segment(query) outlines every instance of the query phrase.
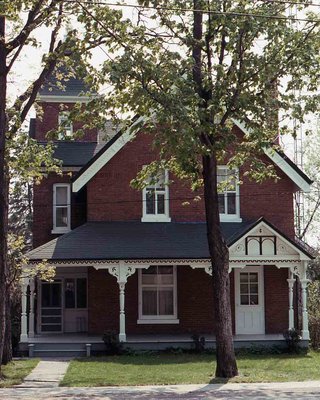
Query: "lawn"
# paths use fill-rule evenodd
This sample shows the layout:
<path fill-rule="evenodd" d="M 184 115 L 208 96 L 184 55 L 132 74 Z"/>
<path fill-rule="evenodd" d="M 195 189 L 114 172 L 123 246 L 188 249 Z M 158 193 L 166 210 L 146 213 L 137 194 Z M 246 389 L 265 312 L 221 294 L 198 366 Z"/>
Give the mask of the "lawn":
<path fill-rule="evenodd" d="M 1 367 L 3 376 L 3 379 L 0 379 L 0 388 L 9 387 L 21 383 L 25 377 L 29 374 L 39 361 L 38 359 L 24 359 L 22 360 L 18 360 L 10 362 L 9 364 Z"/>
<path fill-rule="evenodd" d="M 214 355 L 205 354 L 201 355 L 187 354 L 149 354 L 147 355 L 128 355 L 90 358 L 91 359 L 80 359 L 72 361 L 62 382 L 61 386 L 87 386 L 150 385 L 180 384 L 195 383 L 221 383 L 222 380 L 213 379 L 213 373 L 215 369 Z M 316 380 L 320 379 L 320 352 L 310 352 L 306 355 L 290 355 L 286 354 L 272 355 L 241 355 L 237 356 L 239 371 L 239 376 L 230 380 L 230 382 L 270 382 Z"/>

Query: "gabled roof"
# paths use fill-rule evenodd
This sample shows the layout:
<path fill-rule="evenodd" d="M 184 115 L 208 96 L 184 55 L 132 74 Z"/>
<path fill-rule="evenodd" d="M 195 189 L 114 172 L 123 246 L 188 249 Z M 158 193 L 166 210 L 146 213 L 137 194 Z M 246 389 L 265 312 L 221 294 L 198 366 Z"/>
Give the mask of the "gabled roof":
<path fill-rule="evenodd" d="M 82 260 L 96 261 L 103 260 L 111 260 L 176 259 L 210 259 L 208 247 L 206 223 L 153 223 L 131 222 L 89 222 L 29 252 L 27 256 L 32 263 L 45 259 L 51 262 L 62 262 Z M 253 221 L 244 221 L 240 223 L 221 223 L 221 230 L 230 248 L 261 224 L 265 224 L 284 241 L 288 243 L 299 252 L 305 255 L 305 259 L 313 258 L 301 245 L 291 240 L 263 218 Z"/>
<path fill-rule="evenodd" d="M 78 192 L 102 167 L 130 141 L 134 139 L 138 129 L 147 118 L 145 117 L 137 117 L 136 115 L 130 127 L 121 129 L 79 172 L 74 178 L 72 187 L 74 192 Z M 278 151 L 265 148 L 264 151 L 267 156 L 292 180 L 299 189 L 305 192 L 309 192 L 312 181 L 283 153 Z M 232 122 L 237 126 L 245 133 L 250 133 L 244 124 L 238 121 L 232 119 Z"/>
<path fill-rule="evenodd" d="M 57 66 L 51 75 L 44 82 L 39 91 L 37 98 L 39 101 L 60 102 L 85 102 L 89 100 L 88 92 L 92 97 L 97 95 L 85 81 L 86 76 L 85 73 L 80 77 L 76 75 L 73 67 L 62 64 Z"/>
<path fill-rule="evenodd" d="M 250 225 L 245 228 L 242 232 L 241 237 L 236 237 L 232 238 L 228 243 L 229 249 L 237 245 L 240 239 L 248 235 L 252 234 L 252 232 L 257 230 L 264 226 L 266 226 L 270 232 L 276 236 L 278 236 L 285 242 L 298 251 L 302 255 L 306 256 L 308 260 L 315 258 L 307 249 L 307 244 L 304 248 L 303 243 L 304 242 L 292 240 L 289 236 L 285 235 L 277 228 L 263 217 L 261 217 Z"/>

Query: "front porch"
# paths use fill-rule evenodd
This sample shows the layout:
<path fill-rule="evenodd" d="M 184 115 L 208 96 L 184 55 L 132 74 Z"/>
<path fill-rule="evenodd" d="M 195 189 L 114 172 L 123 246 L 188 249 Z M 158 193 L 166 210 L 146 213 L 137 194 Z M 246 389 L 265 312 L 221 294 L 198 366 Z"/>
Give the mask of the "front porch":
<path fill-rule="evenodd" d="M 50 334 L 46 335 L 41 335 L 30 338 L 25 342 L 20 345 L 21 352 L 31 357 L 42 357 L 54 355 L 55 356 L 89 356 L 93 354 L 103 354 L 105 350 L 105 346 L 101 336 L 96 335 L 78 334 Z M 127 335 L 127 340 L 124 344 L 124 348 L 128 348 L 135 351 L 164 350 L 171 348 L 192 349 L 193 341 L 190 335 L 185 334 L 165 335 L 158 334 L 158 335 L 153 334 L 151 335 Z M 285 347 L 285 342 L 282 334 L 262 334 L 260 335 L 233 335 L 235 349 L 258 347 L 272 347 L 270 346 Z M 205 334 L 200 336 L 205 337 L 205 345 L 207 349 L 215 349 L 215 335 Z M 308 341 L 303 341 L 301 346 L 307 346 Z"/>
<path fill-rule="evenodd" d="M 68 260 L 64 249 L 72 247 L 63 242 L 69 240 L 72 234 L 51 243 L 53 254 L 48 257 L 56 267 L 57 272 L 54 282 L 49 283 L 27 278 L 22 284 L 22 306 L 20 348 L 31 355 L 41 351 L 67 353 L 80 351 L 85 354 L 103 350 L 102 333 L 112 330 L 119 334 L 119 341 L 128 347 L 142 350 L 172 347 L 192 347 L 191 334 L 196 333 L 205 337 L 208 347 L 214 347 L 215 318 L 214 313 L 214 297 L 212 291 L 212 266 L 206 250 L 199 252 L 190 242 L 196 243 L 203 228 L 176 224 L 173 229 L 171 225 L 158 227 L 155 243 L 159 244 L 159 231 L 167 247 L 152 254 L 167 254 L 168 258 L 148 258 L 144 247 L 139 250 L 135 245 L 136 258 L 129 252 L 125 259 L 113 259 L 108 251 L 101 259 L 83 258 L 75 259 L 73 253 Z M 307 302 L 307 264 L 310 257 L 303 248 L 281 234 L 262 218 L 242 231 L 232 235 L 229 243 L 230 299 L 235 347 L 249 347 L 253 344 L 268 345 L 283 343 L 282 333 L 286 330 L 299 326 L 305 344 L 309 341 Z M 298 313 L 295 296 L 301 289 L 302 311 Z M 106 231 L 100 238 L 114 240 L 114 229 L 111 233 L 103 224 Z M 177 253 L 177 246 L 170 247 L 177 234 L 181 245 Z M 121 224 L 119 239 L 124 237 L 126 226 Z M 190 254 L 191 249 L 196 257 L 184 258 L 182 254 Z M 103 251 L 114 249 L 110 244 Z M 298 316 L 302 321 L 301 328 L 298 324 Z M 94 252 L 94 245 L 86 250 Z M 37 253 L 34 262 L 41 259 Z M 131 236 L 137 231 L 132 229 Z"/>

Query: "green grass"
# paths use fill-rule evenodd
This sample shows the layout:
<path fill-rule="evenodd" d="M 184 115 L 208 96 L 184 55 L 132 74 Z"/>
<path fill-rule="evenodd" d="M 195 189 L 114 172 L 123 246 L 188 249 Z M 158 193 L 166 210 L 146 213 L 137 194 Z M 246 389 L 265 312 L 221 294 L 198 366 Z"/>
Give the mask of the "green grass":
<path fill-rule="evenodd" d="M 13 361 L 6 365 L 1 367 L 3 377 L 0 380 L 0 388 L 9 387 L 21 383 L 26 376 L 31 372 L 34 367 L 38 364 L 39 360 L 37 359 L 26 359 L 20 360 Z"/>
<path fill-rule="evenodd" d="M 220 383 L 224 381 L 213 379 L 215 367 L 215 356 L 207 354 L 202 355 L 184 354 L 158 354 L 152 355 L 140 355 L 99 357 L 87 359 L 80 359 L 72 361 L 62 382 L 61 386 L 100 386 L 141 385 L 152 385 L 206 383 Z M 239 376 L 230 380 L 230 382 L 270 382 L 316 380 L 320 380 L 320 353 L 311 352 L 306 355 L 290 355 L 286 354 L 272 355 L 241 355 L 237 356 L 239 372 Z"/>

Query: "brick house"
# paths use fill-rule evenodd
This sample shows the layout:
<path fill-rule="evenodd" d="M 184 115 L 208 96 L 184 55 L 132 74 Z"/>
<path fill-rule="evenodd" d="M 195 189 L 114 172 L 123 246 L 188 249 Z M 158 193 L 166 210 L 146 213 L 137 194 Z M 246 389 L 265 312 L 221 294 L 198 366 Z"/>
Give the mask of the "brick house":
<path fill-rule="evenodd" d="M 157 158 L 157 152 L 151 146 L 151 138 L 141 130 L 137 132 L 124 128 L 117 131 L 108 128 L 108 133 L 89 130 L 77 141 L 57 140 L 55 154 L 63 163 L 63 176 L 50 175 L 34 188 L 34 216 L 33 227 L 34 249 L 29 254 L 31 264 L 46 259 L 57 268 L 54 283 L 28 279 L 23 283 L 20 349 L 46 354 L 51 351 L 74 352 L 97 350 L 102 346 L 101 336 L 105 331 L 116 330 L 121 341 L 136 348 L 162 348 L 170 346 L 189 346 L 193 332 L 204 335 L 209 344 L 214 345 L 215 324 L 211 278 L 211 267 L 207 245 L 204 205 L 203 200 L 194 201 L 194 195 L 187 185 L 166 171 L 141 192 L 131 187 L 130 182 L 141 168 Z M 295 277 L 299 276 L 302 289 L 302 337 L 306 344 L 309 338 L 306 304 L 306 266 L 311 257 L 301 244 L 295 241 L 293 195 L 296 190 L 309 191 L 312 181 L 282 153 L 266 151 L 264 157 L 275 166 L 280 179 L 276 182 L 269 180 L 260 185 L 243 176 L 244 170 L 236 171 L 244 182 L 241 186 L 234 184 L 220 194 L 220 213 L 222 230 L 228 243 L 230 255 L 231 303 L 235 345 L 281 343 L 283 330 L 297 326 L 298 317 L 295 296 L 297 283 Z M 76 102 L 86 102 L 81 81 L 72 78 L 67 82 L 65 91 L 43 88 L 37 101 L 43 108 L 43 118 L 34 120 L 30 134 L 39 141 L 46 141 L 46 133 L 64 122 L 65 136 L 69 135 L 75 127 L 65 121 L 68 112 L 61 112 L 61 104 L 70 107 Z M 247 130 L 241 122 L 233 121 L 235 131 L 241 134 Z M 230 172 L 222 165 L 217 173 L 222 181 Z M 164 183 L 170 178 L 174 182 L 168 186 Z"/>

